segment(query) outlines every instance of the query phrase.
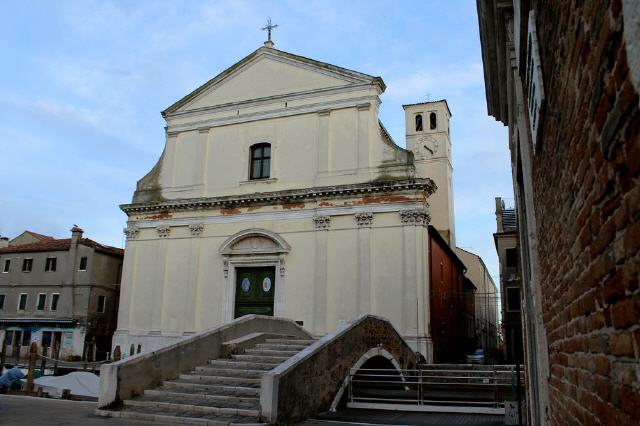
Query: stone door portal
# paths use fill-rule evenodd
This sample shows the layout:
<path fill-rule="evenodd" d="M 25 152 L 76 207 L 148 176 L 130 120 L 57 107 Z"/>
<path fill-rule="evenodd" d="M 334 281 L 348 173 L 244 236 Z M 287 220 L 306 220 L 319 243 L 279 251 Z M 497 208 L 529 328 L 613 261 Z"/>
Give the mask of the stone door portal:
<path fill-rule="evenodd" d="M 274 316 L 275 272 L 275 267 L 253 267 L 251 268 L 236 268 L 236 275 L 235 306 L 234 319 L 249 314 L 254 314 Z"/>

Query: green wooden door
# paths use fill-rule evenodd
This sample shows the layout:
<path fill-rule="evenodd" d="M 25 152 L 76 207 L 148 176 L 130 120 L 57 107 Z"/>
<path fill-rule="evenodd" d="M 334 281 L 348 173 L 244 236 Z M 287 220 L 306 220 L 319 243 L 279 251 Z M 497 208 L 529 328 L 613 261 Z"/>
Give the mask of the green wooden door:
<path fill-rule="evenodd" d="M 256 314 L 274 316 L 275 273 L 275 267 L 262 267 L 260 268 L 236 268 L 236 275 L 235 312 L 234 319 L 249 314 Z"/>

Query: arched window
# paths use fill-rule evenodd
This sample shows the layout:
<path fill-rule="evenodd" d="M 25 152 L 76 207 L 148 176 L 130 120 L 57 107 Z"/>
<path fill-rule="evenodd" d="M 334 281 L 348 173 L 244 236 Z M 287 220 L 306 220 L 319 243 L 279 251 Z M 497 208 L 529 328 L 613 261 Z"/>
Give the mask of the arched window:
<path fill-rule="evenodd" d="M 251 146 L 250 167 L 250 179 L 264 179 L 270 177 L 270 144 L 266 143 L 262 143 Z"/>
<path fill-rule="evenodd" d="M 422 131 L 423 129 L 423 121 L 422 114 L 417 114 L 415 117 L 415 130 L 418 131 Z"/>
<path fill-rule="evenodd" d="M 437 117 L 435 112 L 431 112 L 430 115 L 430 129 L 432 130 L 436 129 L 437 125 Z"/>

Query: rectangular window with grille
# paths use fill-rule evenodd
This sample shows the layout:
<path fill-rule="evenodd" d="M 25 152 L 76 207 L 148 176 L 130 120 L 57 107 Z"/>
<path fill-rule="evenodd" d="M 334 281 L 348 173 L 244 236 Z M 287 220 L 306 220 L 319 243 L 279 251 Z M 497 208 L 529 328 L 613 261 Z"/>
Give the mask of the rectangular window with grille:
<path fill-rule="evenodd" d="M 271 148 L 269 144 L 260 144 L 252 146 L 251 152 L 250 179 L 265 179 L 270 177 L 270 170 Z"/>

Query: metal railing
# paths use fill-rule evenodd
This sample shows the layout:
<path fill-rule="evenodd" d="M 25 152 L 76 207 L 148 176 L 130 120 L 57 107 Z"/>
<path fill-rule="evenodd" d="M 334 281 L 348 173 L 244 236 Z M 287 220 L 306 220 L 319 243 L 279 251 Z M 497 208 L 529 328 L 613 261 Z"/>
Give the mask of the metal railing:
<path fill-rule="evenodd" d="M 349 374 L 348 389 L 348 402 L 353 403 L 449 406 L 504 408 L 504 400 L 517 400 L 519 395 L 524 395 L 523 382 L 524 372 L 520 368 L 520 375 L 516 374 L 516 366 L 498 366 L 491 368 L 436 368 L 408 370 L 384 369 L 352 369 Z"/>

